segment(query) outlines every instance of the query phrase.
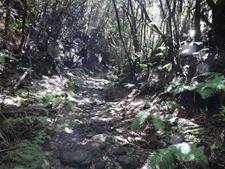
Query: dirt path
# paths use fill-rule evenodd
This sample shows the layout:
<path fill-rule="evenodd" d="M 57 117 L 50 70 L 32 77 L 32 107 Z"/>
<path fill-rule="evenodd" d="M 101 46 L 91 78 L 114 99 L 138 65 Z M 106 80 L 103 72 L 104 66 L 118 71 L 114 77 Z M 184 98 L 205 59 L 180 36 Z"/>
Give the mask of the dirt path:
<path fill-rule="evenodd" d="M 105 99 L 105 86 L 110 82 L 104 79 L 104 76 L 91 76 L 84 74 L 76 76 L 75 79 L 80 82 L 74 100 L 73 110 L 71 112 L 61 111 L 57 117 L 57 123 L 56 132 L 50 143 L 51 160 L 51 166 L 55 169 L 86 169 L 90 168 L 97 169 L 106 169 L 104 168 L 113 169 L 134 169 L 141 168 L 144 164 L 146 162 L 147 154 L 142 148 L 136 146 L 129 141 L 129 138 L 139 137 L 135 133 L 129 130 L 129 124 L 131 119 L 123 117 L 124 106 L 128 100 L 122 98 L 117 101 L 111 102 L 107 102 Z"/>

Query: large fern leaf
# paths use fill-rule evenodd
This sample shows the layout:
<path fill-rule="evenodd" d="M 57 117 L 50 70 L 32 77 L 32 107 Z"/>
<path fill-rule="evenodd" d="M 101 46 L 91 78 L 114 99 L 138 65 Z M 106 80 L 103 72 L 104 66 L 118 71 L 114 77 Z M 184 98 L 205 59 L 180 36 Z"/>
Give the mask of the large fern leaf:
<path fill-rule="evenodd" d="M 204 149 L 202 147 L 198 147 L 194 144 L 190 144 L 183 142 L 185 143 L 176 144 L 166 147 L 168 148 L 161 149 L 150 154 L 149 158 L 149 162 L 150 166 L 154 169 L 174 169 L 176 165 L 175 161 L 176 162 L 177 161 L 181 163 L 188 162 L 196 162 L 203 166 L 207 165 L 208 163 L 207 159 L 204 153 Z"/>
<path fill-rule="evenodd" d="M 209 80 L 205 80 L 204 82 L 199 83 L 193 82 L 189 84 L 186 82 L 184 78 L 179 77 L 174 79 L 166 89 L 166 92 L 169 92 L 175 95 L 179 94 L 185 91 L 195 91 L 199 93 L 203 99 L 206 99 L 222 91 L 225 91 L 225 80 L 224 76 L 220 75 L 221 74 L 211 72 L 203 76 L 206 79 L 208 78 Z"/>
<path fill-rule="evenodd" d="M 172 82 L 171 82 L 169 86 L 167 86 L 166 91 L 167 92 L 169 92 L 173 94 L 174 95 L 180 94 L 181 93 L 187 90 L 189 90 L 190 91 L 195 89 L 195 85 L 189 84 L 188 85 L 185 79 L 186 78 L 181 77 L 177 77 L 175 78 L 174 78 Z"/>
<path fill-rule="evenodd" d="M 196 90 L 201 96 L 204 99 L 206 99 L 221 91 L 225 91 L 225 80 L 223 76 L 215 75 L 212 79 L 206 82 L 202 83 L 201 82 L 198 86 L 197 84 Z"/>
<path fill-rule="evenodd" d="M 153 116 L 152 120 L 154 127 L 158 130 L 164 130 L 165 126 L 166 128 L 166 124 L 165 120 L 157 116 Z"/>
<path fill-rule="evenodd" d="M 146 111 L 140 111 L 136 116 L 134 120 L 131 125 L 131 130 L 137 131 L 135 130 L 140 130 L 145 121 L 150 115 L 150 113 Z"/>

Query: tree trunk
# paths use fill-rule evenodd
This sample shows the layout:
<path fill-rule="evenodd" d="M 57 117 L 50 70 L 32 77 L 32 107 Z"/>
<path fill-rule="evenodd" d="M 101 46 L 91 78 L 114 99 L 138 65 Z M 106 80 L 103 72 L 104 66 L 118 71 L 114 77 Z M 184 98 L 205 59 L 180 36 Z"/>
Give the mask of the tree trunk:
<path fill-rule="evenodd" d="M 134 8 L 131 0 L 129 0 L 129 4 L 131 12 L 131 26 L 130 24 L 131 28 L 131 32 L 133 41 L 134 49 L 135 49 L 135 53 L 136 53 L 140 52 L 141 48 L 140 49 L 140 44 L 138 40 L 138 36 L 137 25 L 136 21 L 137 19 L 135 16 L 134 12 Z"/>
<path fill-rule="evenodd" d="M 135 78 L 135 73 L 133 67 L 132 60 L 129 55 L 127 48 L 122 35 L 121 25 L 120 21 L 119 14 L 117 7 L 116 2 L 115 0 L 112 0 L 114 9 L 115 10 L 116 18 L 118 29 L 119 34 L 121 42 L 122 42 L 122 45 L 124 49 L 126 57 L 127 57 L 128 62 L 131 73 L 131 77 L 134 82 L 136 81 Z"/>
<path fill-rule="evenodd" d="M 6 14 L 5 21 L 5 25 L 4 32 L 5 30 L 4 34 L 5 32 L 4 40 L 3 44 L 4 48 L 7 48 L 7 42 L 9 30 L 10 21 L 10 17 L 11 11 L 10 6 L 11 0 L 7 0 L 6 2 L 5 0 Z"/>
<path fill-rule="evenodd" d="M 199 40 L 201 36 L 201 30 L 200 26 L 201 27 L 200 23 L 201 11 L 201 0 L 196 0 L 195 9 L 194 19 L 195 27 L 195 40 L 198 41 L 199 41 Z"/>
<path fill-rule="evenodd" d="M 225 44 L 225 0 L 218 0 L 216 3 L 212 0 L 206 0 L 207 4 L 208 4 L 212 11 L 212 28 L 215 39 L 215 44 L 219 53 L 221 54 L 224 53 L 225 49 L 224 50 Z"/>
<path fill-rule="evenodd" d="M 218 0 L 213 11 L 213 29 L 215 36 L 215 41 L 219 51 L 223 53 L 225 50 L 225 0 Z"/>
<path fill-rule="evenodd" d="M 23 0 L 22 2 L 23 2 L 24 11 L 22 25 L 22 35 L 23 33 L 22 37 L 18 50 L 20 53 L 22 49 L 22 47 L 23 47 L 26 36 L 25 33 L 26 22 L 27 16 L 27 0 Z"/>

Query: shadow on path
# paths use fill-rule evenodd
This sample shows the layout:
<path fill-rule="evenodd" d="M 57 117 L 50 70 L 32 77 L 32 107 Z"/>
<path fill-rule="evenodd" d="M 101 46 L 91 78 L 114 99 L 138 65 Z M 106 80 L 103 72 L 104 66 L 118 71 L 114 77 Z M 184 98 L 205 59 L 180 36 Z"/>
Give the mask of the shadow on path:
<path fill-rule="evenodd" d="M 122 119 L 121 113 L 123 113 L 123 108 L 124 100 L 122 97 L 120 101 L 114 102 L 105 102 L 105 86 L 110 82 L 103 78 L 103 75 L 95 76 L 91 76 L 84 74 L 74 73 L 74 80 L 79 81 L 74 99 L 73 111 L 69 112 L 65 111 L 60 112 L 57 117 L 57 122 L 56 132 L 50 143 L 51 163 L 52 168 L 57 169 L 86 169 L 90 168 L 97 169 L 106 169 L 104 168 L 113 169 L 134 169 L 141 168 L 147 160 L 147 153 L 141 148 L 129 142 L 129 137 L 138 137 L 135 133 L 129 130 L 129 124 L 131 119 Z"/>

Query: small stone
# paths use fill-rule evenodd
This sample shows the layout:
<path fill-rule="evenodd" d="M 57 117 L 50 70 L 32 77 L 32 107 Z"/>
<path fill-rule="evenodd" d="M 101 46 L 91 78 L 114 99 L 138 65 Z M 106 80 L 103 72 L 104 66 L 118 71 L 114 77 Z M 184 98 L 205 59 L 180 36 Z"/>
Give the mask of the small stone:
<path fill-rule="evenodd" d="M 49 160 L 48 162 L 45 158 L 43 161 L 42 159 L 36 168 L 37 169 L 50 169 L 50 167 Z"/>
<path fill-rule="evenodd" d="M 88 153 L 87 151 L 83 151 L 77 150 L 79 151 L 71 152 L 64 152 L 62 153 L 60 158 L 61 162 L 70 166 L 85 166 L 89 164 L 89 159 L 90 161 L 91 157 Z"/>
<path fill-rule="evenodd" d="M 106 161 L 102 160 L 101 160 L 97 162 L 95 166 L 95 169 L 105 169 L 106 165 Z"/>
<path fill-rule="evenodd" d="M 138 162 L 136 159 L 135 161 L 133 157 L 129 157 L 125 155 L 124 156 L 120 156 L 118 159 L 118 161 L 123 168 L 136 169 L 138 166 Z"/>
<path fill-rule="evenodd" d="M 176 144 L 184 142 L 183 141 L 183 139 L 180 135 L 176 134 L 172 134 L 170 137 L 170 143 L 172 144 Z"/>
<path fill-rule="evenodd" d="M 106 142 L 108 136 L 105 134 L 98 134 L 100 135 L 96 135 L 92 137 L 92 140 L 100 143 L 105 142 Z"/>
<path fill-rule="evenodd" d="M 72 167 L 83 167 L 89 165 L 91 161 L 93 161 L 100 153 L 101 149 L 97 146 L 89 144 L 87 145 L 77 145 L 72 149 L 68 151 L 62 151 L 60 155 L 60 161 L 64 164 L 68 165 Z"/>
<path fill-rule="evenodd" d="M 114 149 L 113 152 L 114 155 L 126 155 L 127 153 L 127 148 L 123 147 L 118 147 Z"/>

